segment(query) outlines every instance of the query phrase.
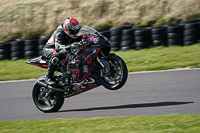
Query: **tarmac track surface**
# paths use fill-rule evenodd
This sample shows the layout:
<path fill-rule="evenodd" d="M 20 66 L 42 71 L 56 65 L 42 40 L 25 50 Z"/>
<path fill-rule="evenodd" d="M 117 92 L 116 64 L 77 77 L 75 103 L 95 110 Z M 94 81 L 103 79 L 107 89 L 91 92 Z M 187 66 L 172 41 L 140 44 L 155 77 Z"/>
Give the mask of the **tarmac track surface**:
<path fill-rule="evenodd" d="M 47 119 L 62 118 L 76 118 L 99 117 L 108 117 L 120 116 L 159 115 L 182 114 L 200 114 L 200 69 L 195 69 L 193 70 L 165 71 L 157 72 L 134 73 L 129 75 L 127 82 L 124 87 L 119 90 L 115 91 L 111 91 L 106 89 L 102 87 L 99 87 L 85 93 L 67 99 L 66 98 L 62 108 L 58 112 L 54 113 L 43 113 L 38 110 L 35 106 L 32 100 L 31 94 L 34 81 L 3 82 L 0 83 L 0 121 L 17 120 Z"/>

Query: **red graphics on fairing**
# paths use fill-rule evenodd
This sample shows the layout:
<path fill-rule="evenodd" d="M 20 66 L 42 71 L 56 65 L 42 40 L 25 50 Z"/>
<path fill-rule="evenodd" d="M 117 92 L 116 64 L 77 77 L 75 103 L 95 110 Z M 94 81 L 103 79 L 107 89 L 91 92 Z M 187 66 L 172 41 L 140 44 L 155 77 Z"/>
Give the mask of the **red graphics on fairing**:
<path fill-rule="evenodd" d="M 82 54 L 78 55 L 75 59 L 76 64 L 78 65 L 80 64 L 88 70 L 86 70 L 82 71 L 78 70 L 72 66 L 70 65 L 73 64 L 73 61 L 69 59 L 72 57 L 68 56 L 67 56 L 69 63 L 68 61 L 69 67 L 67 70 L 70 71 L 78 72 L 78 74 L 75 80 L 75 81 L 80 82 L 81 82 L 87 78 L 89 78 L 91 75 L 91 66 L 96 57 L 100 51 L 100 48 L 96 48 L 86 47 L 82 49 Z"/>
<path fill-rule="evenodd" d="M 48 68 L 48 61 L 45 61 L 41 58 L 43 57 L 40 57 L 36 58 L 25 63 L 29 64 L 43 68 Z"/>

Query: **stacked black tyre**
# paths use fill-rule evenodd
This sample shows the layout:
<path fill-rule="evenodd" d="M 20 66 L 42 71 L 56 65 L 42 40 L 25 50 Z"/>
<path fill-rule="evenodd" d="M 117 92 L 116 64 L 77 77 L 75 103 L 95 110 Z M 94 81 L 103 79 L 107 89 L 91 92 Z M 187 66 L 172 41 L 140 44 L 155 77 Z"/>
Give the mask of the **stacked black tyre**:
<path fill-rule="evenodd" d="M 182 46 L 183 44 L 183 32 L 184 28 L 183 25 L 173 24 L 175 25 L 169 25 L 167 29 L 168 41 L 168 46 Z"/>
<path fill-rule="evenodd" d="M 36 38 L 33 38 L 25 40 L 24 53 L 25 59 L 28 59 L 33 58 L 39 55 L 38 44 L 38 39 Z"/>
<path fill-rule="evenodd" d="M 123 27 L 118 27 L 110 28 L 110 41 L 112 42 L 111 49 L 113 51 L 117 51 L 121 49 L 121 38 L 123 29 L 127 29 L 129 27 L 121 26 Z"/>
<path fill-rule="evenodd" d="M 124 51 L 129 50 L 134 48 L 134 40 L 133 29 L 125 29 L 122 31 L 121 46 L 121 51 Z"/>
<path fill-rule="evenodd" d="M 49 39 L 51 37 L 49 36 L 43 36 L 39 38 L 38 43 L 38 54 L 41 55 L 42 55 L 42 50 L 45 45 Z"/>
<path fill-rule="evenodd" d="M 149 26 L 133 26 L 132 28 L 134 31 L 135 49 L 137 50 L 141 50 L 142 49 L 151 47 L 152 43 L 151 32 L 151 28 L 153 27 Z"/>
<path fill-rule="evenodd" d="M 187 46 L 192 45 L 198 43 L 200 39 L 200 21 L 196 21 L 192 20 L 194 21 L 182 21 L 181 24 L 184 25 L 184 44 L 182 45 Z"/>
<path fill-rule="evenodd" d="M 11 48 L 11 42 L 7 41 L 1 41 L 0 44 L 0 60 L 3 60 L 10 59 L 10 55 L 11 51 L 10 46 Z"/>
<path fill-rule="evenodd" d="M 152 35 L 153 47 L 162 46 L 166 46 L 167 44 L 167 26 L 165 25 L 159 25 L 161 26 L 156 26 L 152 28 L 151 33 Z"/>
<path fill-rule="evenodd" d="M 15 40 L 17 41 L 13 41 L 11 44 L 11 60 L 25 59 L 24 58 L 24 40 Z"/>

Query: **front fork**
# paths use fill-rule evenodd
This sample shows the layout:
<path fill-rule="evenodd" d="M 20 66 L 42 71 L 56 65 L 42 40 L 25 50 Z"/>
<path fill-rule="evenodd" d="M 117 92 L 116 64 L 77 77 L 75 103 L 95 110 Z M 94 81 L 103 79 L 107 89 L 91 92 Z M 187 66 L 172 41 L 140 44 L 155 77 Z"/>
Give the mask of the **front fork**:
<path fill-rule="evenodd" d="M 101 50 L 100 53 L 101 54 L 103 58 L 101 60 L 100 58 L 97 54 L 97 60 L 102 67 L 102 69 L 103 67 L 106 73 L 110 73 L 110 63 L 111 62 L 107 61 L 107 57 L 105 55 Z"/>

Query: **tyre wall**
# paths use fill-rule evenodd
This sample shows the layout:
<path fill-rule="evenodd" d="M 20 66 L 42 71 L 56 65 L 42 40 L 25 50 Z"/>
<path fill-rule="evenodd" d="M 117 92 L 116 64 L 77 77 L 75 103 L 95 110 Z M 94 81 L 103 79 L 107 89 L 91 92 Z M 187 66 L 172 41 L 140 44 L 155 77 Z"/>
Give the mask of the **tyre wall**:
<path fill-rule="evenodd" d="M 134 26 L 130 27 L 124 26 L 111 28 L 108 30 L 101 31 L 100 33 L 108 38 L 112 42 L 111 49 L 113 51 L 124 51 L 132 49 L 135 50 L 140 50 L 146 48 L 161 46 L 175 46 L 173 45 L 182 46 L 187 46 L 195 44 L 200 42 L 200 20 L 191 20 L 187 21 L 182 21 L 178 24 L 168 25 L 161 25 L 152 27 L 151 25 L 139 26 Z M 21 39 L 5 41 L 0 41 L 0 60 L 11 60 L 26 59 L 30 59 L 38 56 L 42 54 L 42 50 L 44 46 L 50 37 L 51 36 L 41 36 L 43 37 L 35 38 Z"/>
<path fill-rule="evenodd" d="M 11 54 L 10 52 L 11 56 L 10 55 L 11 59 L 12 60 L 24 59 L 24 46 L 25 40 L 15 40 L 17 41 L 13 41 L 11 44 Z"/>
<path fill-rule="evenodd" d="M 152 43 L 151 32 L 152 27 L 148 25 L 146 26 L 134 26 L 132 27 L 134 36 L 135 50 L 138 50 L 151 47 Z"/>
<path fill-rule="evenodd" d="M 153 47 L 162 46 L 167 46 L 167 38 L 168 40 L 167 35 L 167 25 L 159 25 L 161 26 L 156 26 L 152 28 L 151 33 L 151 35 Z"/>
<path fill-rule="evenodd" d="M 126 29 L 122 30 L 121 42 L 121 46 L 120 50 L 123 51 L 129 50 L 130 49 L 134 49 L 135 48 L 134 35 L 133 31 L 135 30 L 132 29 Z"/>
<path fill-rule="evenodd" d="M 168 41 L 168 45 L 171 46 L 178 45 L 182 46 L 183 44 L 183 35 L 184 27 L 183 25 L 173 24 L 175 25 L 170 25 L 167 27 Z"/>
<path fill-rule="evenodd" d="M 192 45 L 199 42 L 200 38 L 200 21 L 196 20 L 192 20 L 190 21 L 183 21 L 179 24 L 183 25 L 184 28 L 183 37 L 184 35 L 183 39 L 184 37 L 183 41 L 183 45 L 186 46 Z"/>

